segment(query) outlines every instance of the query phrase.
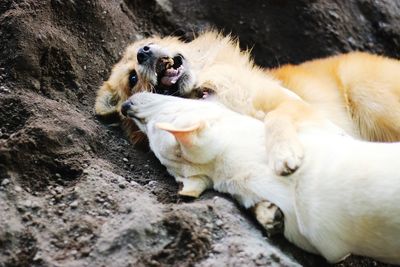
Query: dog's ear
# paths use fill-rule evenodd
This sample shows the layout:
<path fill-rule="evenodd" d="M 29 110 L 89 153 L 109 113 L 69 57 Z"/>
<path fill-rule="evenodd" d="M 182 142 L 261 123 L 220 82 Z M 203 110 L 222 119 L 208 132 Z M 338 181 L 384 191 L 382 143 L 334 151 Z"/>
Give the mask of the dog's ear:
<path fill-rule="evenodd" d="M 117 108 L 119 100 L 119 96 L 113 93 L 108 82 L 104 82 L 104 84 L 100 88 L 97 93 L 95 105 L 95 112 L 99 119 L 108 124 L 114 123 L 119 120 L 119 113 Z"/>
<path fill-rule="evenodd" d="M 174 135 L 178 142 L 185 146 L 192 146 L 194 137 L 205 127 L 205 123 L 202 121 L 195 123 L 188 127 L 182 128 L 178 128 L 169 123 L 157 123 L 156 126 L 158 128 L 169 132 Z"/>

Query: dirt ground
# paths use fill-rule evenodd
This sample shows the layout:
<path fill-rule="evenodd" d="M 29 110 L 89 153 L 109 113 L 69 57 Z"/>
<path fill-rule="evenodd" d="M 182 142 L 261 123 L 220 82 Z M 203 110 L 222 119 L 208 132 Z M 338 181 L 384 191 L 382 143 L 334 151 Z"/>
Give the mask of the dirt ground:
<path fill-rule="evenodd" d="M 199 31 L 211 27 L 239 36 L 243 47 L 251 47 L 257 64 L 272 67 L 289 62 L 295 63 L 317 57 L 353 50 L 365 50 L 396 57 L 400 57 L 400 3 L 390 0 L 320 1 L 258 0 L 253 1 L 171 0 L 1 0 L 0 5 L 0 266 L 329 266 L 322 258 L 302 252 L 279 236 L 272 239 L 267 238 L 255 221 L 228 196 L 210 192 L 195 201 L 177 197 L 178 186 L 148 150 L 130 145 L 118 128 L 102 124 L 94 117 L 93 108 L 96 91 L 127 44 L 140 38 L 154 34 L 176 35 L 189 40 Z M 352 257 L 337 266 L 387 266 L 365 258 Z"/>

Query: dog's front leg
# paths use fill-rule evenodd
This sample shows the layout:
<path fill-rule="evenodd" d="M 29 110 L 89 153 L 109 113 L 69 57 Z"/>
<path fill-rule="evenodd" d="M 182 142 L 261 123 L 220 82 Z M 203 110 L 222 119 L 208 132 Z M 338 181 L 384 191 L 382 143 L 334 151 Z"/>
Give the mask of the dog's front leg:
<path fill-rule="evenodd" d="M 266 142 L 266 147 L 268 155 L 268 162 L 273 171 L 278 175 L 288 175 L 294 172 L 301 165 L 304 154 L 302 145 L 298 139 L 296 125 L 291 117 L 277 109 L 268 113 L 265 118 Z"/>
<path fill-rule="evenodd" d="M 196 198 L 200 196 L 204 191 L 210 188 L 212 188 L 212 181 L 206 177 L 194 176 L 196 177 L 181 178 L 176 180 L 183 183 L 183 187 L 182 188 L 178 193 L 179 195 L 192 197 Z"/>
<path fill-rule="evenodd" d="M 301 165 L 304 151 L 301 143 L 298 137 L 298 130 L 306 123 L 312 122 L 319 119 L 317 113 L 309 104 L 305 102 L 299 97 L 285 88 L 277 86 L 263 90 L 259 90 L 253 94 L 253 106 L 256 113 L 264 113 L 264 119 L 266 130 L 266 147 L 268 155 L 268 161 L 273 171 L 278 175 L 288 175 L 292 173 Z"/>
<path fill-rule="evenodd" d="M 284 100 L 275 106 L 268 103 L 262 107 L 267 113 L 264 119 L 266 134 L 266 147 L 268 155 L 268 161 L 271 168 L 277 175 L 289 175 L 298 169 L 302 162 L 304 154 L 303 147 L 298 137 L 298 132 L 299 128 L 303 127 L 306 123 L 319 121 L 317 114 L 306 103 L 299 99 L 289 99 Z M 269 236 L 283 232 L 284 222 L 283 214 L 277 206 L 267 201 L 264 201 L 257 204 L 253 209 L 254 214 L 257 220 L 263 227 Z"/>

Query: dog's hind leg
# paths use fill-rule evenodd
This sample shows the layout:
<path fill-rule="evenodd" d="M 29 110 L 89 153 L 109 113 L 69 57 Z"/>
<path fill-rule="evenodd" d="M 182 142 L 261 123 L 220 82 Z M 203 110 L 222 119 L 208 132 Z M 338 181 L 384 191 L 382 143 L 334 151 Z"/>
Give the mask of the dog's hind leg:
<path fill-rule="evenodd" d="M 278 207 L 272 203 L 267 201 L 257 203 L 252 209 L 252 213 L 253 212 L 257 220 L 265 230 L 268 236 L 272 236 L 276 234 L 283 233 L 284 225 L 284 219 L 282 211 Z"/>

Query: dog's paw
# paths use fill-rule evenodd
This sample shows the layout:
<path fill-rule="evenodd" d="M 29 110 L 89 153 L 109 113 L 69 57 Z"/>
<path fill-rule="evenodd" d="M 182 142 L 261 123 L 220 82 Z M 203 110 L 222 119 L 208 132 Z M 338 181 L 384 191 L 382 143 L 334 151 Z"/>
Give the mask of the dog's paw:
<path fill-rule="evenodd" d="M 186 196 L 190 197 L 197 198 L 207 189 L 212 187 L 212 184 L 210 180 L 205 177 L 198 177 L 182 178 L 176 177 L 177 181 L 182 182 L 182 187 L 178 194 L 182 196 Z"/>
<path fill-rule="evenodd" d="M 188 190 L 182 190 L 178 192 L 178 195 L 183 196 L 195 198 L 198 198 L 202 193 L 202 191 Z"/>
<path fill-rule="evenodd" d="M 295 140 L 282 140 L 271 144 L 267 149 L 269 154 L 269 160 L 270 166 L 274 171 L 277 175 L 281 175 L 286 176 L 291 174 L 297 170 L 300 166 L 302 162 L 304 155 L 303 147 L 299 141 Z"/>
<path fill-rule="evenodd" d="M 284 221 L 283 214 L 279 208 L 275 205 L 267 201 L 264 201 L 257 204 L 254 208 L 254 213 L 257 220 L 262 226 L 265 230 L 268 236 L 272 236 L 276 234 L 283 233 L 284 227 Z"/>

